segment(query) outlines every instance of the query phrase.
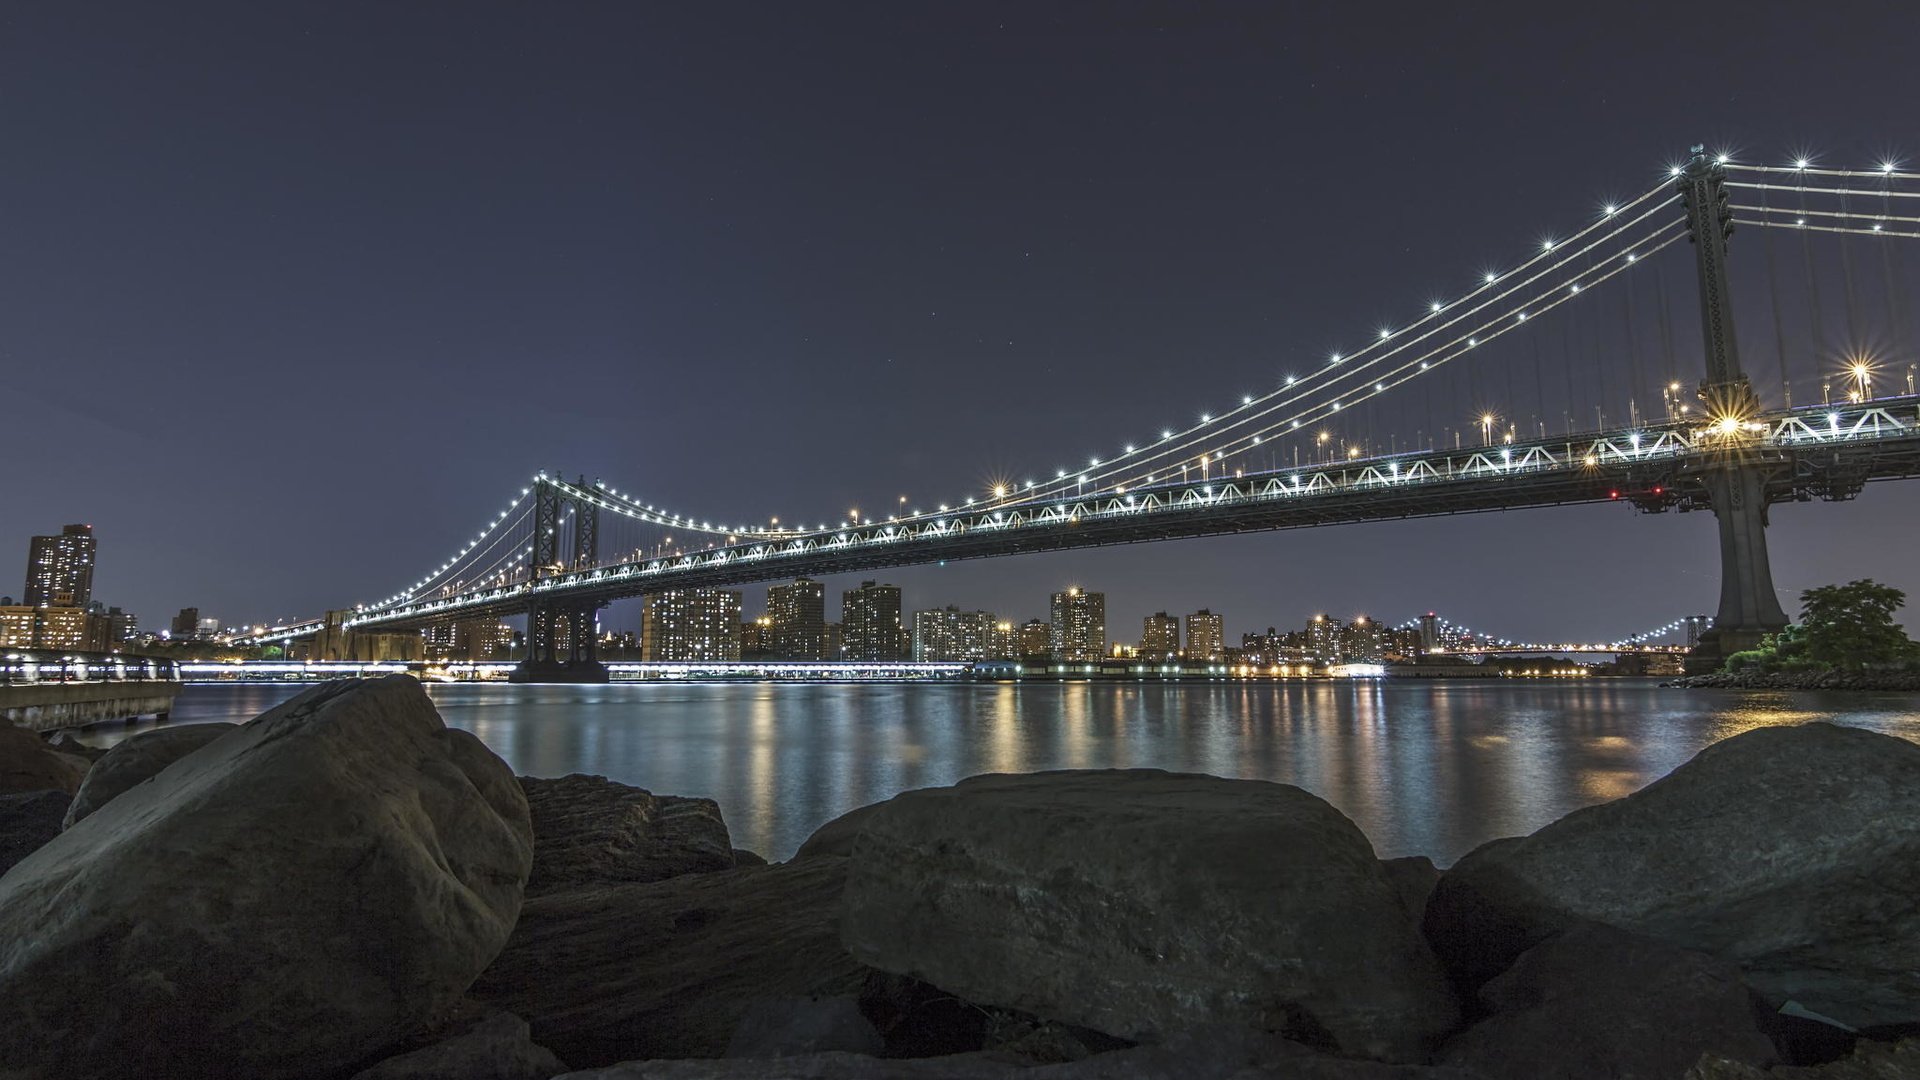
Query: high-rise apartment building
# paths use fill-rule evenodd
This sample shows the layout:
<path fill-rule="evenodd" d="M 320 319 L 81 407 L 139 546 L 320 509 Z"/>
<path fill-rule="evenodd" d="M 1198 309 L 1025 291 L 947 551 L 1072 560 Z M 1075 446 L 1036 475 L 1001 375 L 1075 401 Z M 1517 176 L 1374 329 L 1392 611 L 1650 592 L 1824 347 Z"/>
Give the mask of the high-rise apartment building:
<path fill-rule="evenodd" d="M 1386 629 L 1381 623 L 1364 615 L 1359 615 L 1344 629 L 1343 660 L 1349 663 L 1380 663 L 1385 660 L 1387 645 Z"/>
<path fill-rule="evenodd" d="M 944 608 L 915 612 L 913 619 L 913 659 L 918 662 L 974 662 L 990 659 L 1005 658 L 1001 635 L 1011 630 L 1011 625 L 997 622 L 992 613 L 984 611 L 963 611 L 952 604 Z"/>
<path fill-rule="evenodd" d="M 1325 614 L 1317 614 L 1307 625 L 1308 649 L 1315 661 L 1327 664 L 1335 664 L 1343 662 L 1345 654 L 1344 645 L 1345 624 L 1340 620 Z"/>
<path fill-rule="evenodd" d="M 649 661 L 738 661 L 741 657 L 741 617 L 743 596 L 741 592 L 712 588 L 662 591 L 644 596 L 642 619 L 642 659 Z"/>
<path fill-rule="evenodd" d="M 826 621 L 824 615 L 824 587 L 822 583 L 801 577 L 794 582 L 770 586 L 768 590 L 768 651 L 772 659 L 796 661 L 818 661 L 826 657 Z"/>
<path fill-rule="evenodd" d="M 1187 645 L 1186 654 L 1187 659 L 1201 661 L 1219 661 L 1225 654 L 1223 616 L 1213 613 L 1208 609 L 1202 609 L 1186 616 Z"/>
<path fill-rule="evenodd" d="M 170 623 L 169 634 L 173 640 L 191 640 L 197 637 L 200 617 L 198 607 L 187 607 L 180 610 Z"/>
<path fill-rule="evenodd" d="M 902 659 L 901 647 L 902 629 L 901 592 L 898 586 L 865 581 L 856 589 L 843 592 L 842 615 L 842 657 L 847 660 L 891 662 Z"/>
<path fill-rule="evenodd" d="M 1137 654 L 1139 658 L 1150 660 L 1167 660 L 1179 658 L 1180 623 L 1178 618 L 1163 611 L 1144 617 L 1143 630 Z"/>
<path fill-rule="evenodd" d="M 1035 619 L 1021 625 L 1016 633 L 1017 656 L 1020 658 L 1049 656 L 1052 648 L 1052 625 L 1046 621 Z"/>
<path fill-rule="evenodd" d="M 1053 658 L 1058 661 L 1103 660 L 1106 650 L 1105 603 L 1104 593 L 1088 592 L 1077 587 L 1051 595 L 1052 622 L 1050 644 Z"/>
<path fill-rule="evenodd" d="M 85 609 L 90 602 L 96 549 L 96 542 L 89 524 L 66 525 L 60 534 L 36 536 L 31 539 L 23 604 L 30 607 L 71 607 Z"/>

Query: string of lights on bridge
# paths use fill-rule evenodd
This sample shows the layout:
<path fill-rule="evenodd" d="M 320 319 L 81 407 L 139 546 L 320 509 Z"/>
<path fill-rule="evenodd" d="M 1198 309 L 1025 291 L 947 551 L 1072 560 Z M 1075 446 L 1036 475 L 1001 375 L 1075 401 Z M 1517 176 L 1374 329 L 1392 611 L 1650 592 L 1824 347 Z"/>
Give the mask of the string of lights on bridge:
<path fill-rule="evenodd" d="M 1594 219 L 1563 238 L 1544 237 L 1533 252 L 1504 271 L 1486 269 L 1472 289 L 1452 300 L 1434 299 L 1402 327 L 1381 326 L 1357 349 L 1335 351 L 1306 375 L 1286 374 L 1277 389 L 1248 395 L 1220 413 L 1201 413 L 1196 423 L 1162 429 L 1158 438 L 1124 445 L 1116 456 L 1089 455 L 1084 469 L 1056 469 L 1052 479 L 997 483 L 988 491 L 923 510 L 902 505 L 886 521 L 910 522 L 978 508 L 1009 508 L 1089 495 L 1126 494 L 1130 488 L 1186 480 L 1194 468 L 1207 478 L 1216 464 L 1225 479 L 1228 457 L 1335 417 L 1344 408 L 1418 378 L 1585 294 L 1686 237 L 1684 221 L 1668 214 L 1679 199 L 1666 181 L 1629 200 L 1603 204 Z M 1721 153 L 1714 160 L 1729 171 L 1728 188 L 1761 193 L 1760 205 L 1735 204 L 1743 222 L 1769 227 L 1920 238 L 1920 231 L 1891 227 L 1920 224 L 1920 216 L 1891 214 L 1892 198 L 1920 198 L 1920 192 L 1893 188 L 1920 178 L 1890 159 L 1869 170 L 1825 169 L 1805 155 L 1785 165 L 1748 164 Z M 454 555 L 414 584 L 361 610 L 381 610 L 409 602 L 434 589 L 476 580 L 470 565 L 488 556 L 532 511 L 515 516 L 539 483 L 557 484 L 572 496 L 631 520 L 732 543 L 744 537 L 797 537 L 826 534 L 848 525 L 875 524 L 875 516 L 850 511 L 839 525 L 780 527 L 778 517 L 763 525 L 725 525 L 666 510 L 604 484 L 574 485 L 542 473 Z M 506 581 L 511 571 L 494 572 L 510 557 L 531 553 L 514 547 L 481 571 L 479 577 Z M 1793 191 L 1804 205 L 1790 210 L 1765 203 L 1771 191 Z M 1841 197 L 1839 210 L 1805 209 L 1807 194 Z M 1874 213 L 1846 204 L 1847 197 L 1884 199 L 1890 212 Z M 1491 416 L 1477 418 L 1492 443 Z M 1862 180 L 1874 181 L 1879 190 L 1849 186 Z M 1852 375 L 1864 385 L 1866 375 L 1857 365 Z M 1793 183 L 1773 183 L 1773 177 L 1792 177 Z"/>
<path fill-rule="evenodd" d="M 1535 652 L 1566 651 L 1577 647 L 1566 643 L 1554 644 L 1526 643 L 1483 633 L 1434 614 L 1436 623 L 1442 634 L 1471 644 L 1455 651 L 1469 652 L 1476 651 L 1472 646 L 1479 645 L 1494 651 Z M 1691 623 L 1701 630 L 1712 628 L 1712 616 L 1700 615 L 1678 618 L 1658 627 L 1609 642 L 1586 644 L 1578 647 L 1588 651 L 1610 651 L 1614 649 L 1629 649 L 1650 643 L 1667 636 L 1684 633 Z M 1421 628 L 1422 618 L 1416 617 L 1400 624 L 1396 629 L 1402 632 Z"/>

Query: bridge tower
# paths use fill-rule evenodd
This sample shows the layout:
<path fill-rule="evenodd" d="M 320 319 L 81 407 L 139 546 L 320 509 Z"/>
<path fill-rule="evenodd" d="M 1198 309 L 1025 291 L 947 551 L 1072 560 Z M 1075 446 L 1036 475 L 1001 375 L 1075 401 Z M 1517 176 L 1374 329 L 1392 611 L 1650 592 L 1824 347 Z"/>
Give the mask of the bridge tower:
<path fill-rule="evenodd" d="M 529 611 L 527 631 L 528 655 L 509 677 L 515 682 L 608 682 L 609 674 L 597 657 L 596 615 L 600 602 L 559 601 L 535 599 Z M 585 499 L 570 495 L 543 475 L 534 483 L 533 538 L 528 557 L 529 583 L 575 570 L 591 568 L 598 562 L 598 507 Z M 570 531 L 570 550 L 562 553 L 562 537 Z"/>
<path fill-rule="evenodd" d="M 1767 523 L 1767 467 L 1750 440 L 1744 424 L 1759 411 L 1758 400 L 1739 362 L 1727 275 L 1727 242 L 1734 229 L 1724 167 L 1708 157 L 1703 146 L 1696 146 L 1675 182 L 1686 210 L 1690 241 L 1696 253 L 1707 374 L 1698 391 L 1709 420 L 1724 431 L 1701 480 L 1718 523 L 1722 561 L 1721 597 L 1713 629 L 1701 635 L 1696 654 L 1703 664 L 1757 644 L 1762 637 L 1789 624 L 1773 586 L 1765 534 Z"/>

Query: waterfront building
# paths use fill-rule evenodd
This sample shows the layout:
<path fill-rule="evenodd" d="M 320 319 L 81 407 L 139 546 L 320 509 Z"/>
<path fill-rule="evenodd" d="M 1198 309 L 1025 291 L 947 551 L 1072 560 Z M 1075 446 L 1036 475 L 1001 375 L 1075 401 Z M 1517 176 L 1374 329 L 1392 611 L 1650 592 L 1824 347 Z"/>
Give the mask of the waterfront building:
<path fill-rule="evenodd" d="M 33 648 L 35 621 L 34 607 L 10 604 L 0 607 L 0 648 Z"/>
<path fill-rule="evenodd" d="M 1140 658 L 1156 660 L 1178 659 L 1180 646 L 1180 620 L 1176 617 L 1162 611 L 1146 617 L 1143 621 L 1143 630 L 1137 653 Z"/>
<path fill-rule="evenodd" d="M 1052 620 L 1050 642 L 1052 656 L 1057 661 L 1084 661 L 1102 659 L 1106 652 L 1105 593 L 1088 592 L 1078 587 L 1051 595 Z"/>
<path fill-rule="evenodd" d="M 1425 651 L 1422 645 L 1423 632 L 1417 627 L 1392 628 L 1385 632 L 1385 658 L 1390 662 L 1414 663 L 1418 661 Z"/>
<path fill-rule="evenodd" d="M 913 643 L 912 658 L 917 662 L 972 662 L 1000 658 L 995 651 L 1000 627 L 1011 629 L 1010 623 L 997 623 L 992 613 L 984 611 L 963 611 L 949 604 L 946 608 L 918 611 L 913 615 Z"/>
<path fill-rule="evenodd" d="M 70 607 L 84 610 L 90 602 L 96 550 L 96 542 L 90 525 L 75 524 L 65 526 L 60 534 L 31 537 L 23 603 L 30 607 Z"/>
<path fill-rule="evenodd" d="M 1342 646 L 1343 661 L 1349 663 L 1382 663 L 1386 660 L 1387 645 L 1386 630 L 1382 624 L 1364 615 L 1359 615 L 1344 630 Z"/>
<path fill-rule="evenodd" d="M 109 624 L 109 637 L 116 645 L 134 640 L 138 633 L 138 621 L 135 615 L 124 611 L 118 607 L 109 607 L 105 614 Z"/>
<path fill-rule="evenodd" d="M 1433 612 L 1428 612 L 1419 618 L 1419 642 L 1421 652 L 1433 652 L 1442 645 L 1442 639 L 1438 616 Z"/>
<path fill-rule="evenodd" d="M 68 606 L 46 606 L 11 605 L 0 608 L 0 647 L 57 650 L 72 652 L 112 652 L 111 621 L 104 615 L 93 615 L 83 608 Z"/>
<path fill-rule="evenodd" d="M 821 659 L 835 661 L 842 659 L 844 655 L 844 634 L 842 625 L 838 622 L 825 623 L 823 634 L 823 647 Z"/>
<path fill-rule="evenodd" d="M 842 592 L 842 656 L 848 660 L 886 662 L 901 660 L 902 600 L 900 587 L 864 580 L 857 589 Z"/>
<path fill-rule="evenodd" d="M 746 660 L 766 660 L 772 658 L 772 648 L 771 619 L 765 616 L 753 620 L 743 621 L 740 626 L 741 644 L 741 659 Z"/>
<path fill-rule="evenodd" d="M 793 582 L 770 586 L 768 590 L 767 611 L 769 621 L 767 651 L 772 659 L 794 661 L 818 661 L 827 656 L 826 625 L 824 614 L 824 586 L 819 582 L 801 577 Z"/>
<path fill-rule="evenodd" d="M 995 623 L 990 632 L 987 658 L 993 660 L 1017 660 L 1020 655 L 1018 630 L 1010 620 L 1000 620 Z"/>
<path fill-rule="evenodd" d="M 1224 657 L 1225 650 L 1223 616 L 1213 613 L 1208 609 L 1202 609 L 1186 616 L 1187 644 L 1186 659 L 1201 661 L 1218 661 Z"/>
<path fill-rule="evenodd" d="M 1336 664 L 1344 662 L 1345 624 L 1340 620 L 1325 614 L 1317 614 L 1308 623 L 1306 629 L 1308 651 L 1315 661 L 1326 664 Z"/>
<path fill-rule="evenodd" d="M 1017 655 L 1013 658 L 1044 657 L 1050 654 L 1052 646 L 1052 627 L 1050 623 L 1036 618 L 1021 625 L 1016 636 Z"/>
<path fill-rule="evenodd" d="M 738 591 L 710 588 L 661 591 L 643 597 L 641 644 L 642 659 L 649 661 L 738 661 L 742 654 L 741 615 L 744 595 Z"/>

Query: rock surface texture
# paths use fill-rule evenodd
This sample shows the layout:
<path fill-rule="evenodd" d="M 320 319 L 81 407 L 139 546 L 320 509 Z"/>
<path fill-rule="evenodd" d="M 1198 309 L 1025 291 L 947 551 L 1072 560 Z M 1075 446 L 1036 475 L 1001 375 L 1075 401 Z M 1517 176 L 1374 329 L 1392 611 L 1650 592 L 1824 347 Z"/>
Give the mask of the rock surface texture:
<path fill-rule="evenodd" d="M 353 1075 L 352 1080 L 546 1080 L 568 1068 L 554 1053 L 531 1042 L 528 1023 L 513 1014 L 495 1011 L 474 1018 L 431 1045 L 391 1057 Z"/>
<path fill-rule="evenodd" d="M 114 746 L 94 763 L 77 792 L 67 813 L 65 824 L 70 827 L 127 790 L 156 775 L 168 766 L 222 736 L 239 729 L 238 725 L 227 723 L 202 723 L 161 727 L 135 735 Z"/>
<path fill-rule="evenodd" d="M 1492 1080 L 1613 1080 L 1624 1077 L 1675 1078 L 1706 1053 L 1762 1067 L 1777 1060 L 1772 1042 L 1757 1028 L 1753 1000 L 1734 964 L 1598 925 L 1577 927 L 1528 950 L 1511 968 L 1480 988 L 1480 1004 L 1492 1014 L 1452 1040 L 1441 1050 L 1440 1061 L 1480 1072 Z"/>
<path fill-rule="evenodd" d="M 1763 1069 L 1711 1055 L 1705 1056 L 1685 1074 L 1684 1080 L 1913 1080 L 1920 1075 L 1920 1038 L 1909 1038 L 1895 1043 L 1863 1042 L 1846 1058 L 1823 1065 L 1798 1067 L 1786 1066 Z"/>
<path fill-rule="evenodd" d="M 840 858 L 822 858 L 794 864 L 685 875 L 664 881 L 571 889 L 528 899 L 509 945 L 473 988 L 473 996 L 527 1018 L 535 1039 L 578 1067 L 641 1058 L 721 1055 L 750 1005 L 763 998 L 851 995 L 858 992 L 866 972 L 840 945 L 837 919 L 847 863 Z"/>
<path fill-rule="evenodd" d="M 8 723 L 0 722 L 0 795 L 49 790 L 58 790 L 70 796 L 80 787 L 85 771 L 77 758 L 56 752 L 39 735 Z"/>
<path fill-rule="evenodd" d="M 823 998 L 769 998 L 749 1003 L 729 1042 L 725 1056 L 736 1058 L 778 1058 L 833 1051 L 878 1055 L 885 1049 L 880 1033 L 862 1013 L 854 997 L 827 997 Z"/>
<path fill-rule="evenodd" d="M 0 875 L 58 835 L 71 796 L 56 789 L 0 795 Z"/>
<path fill-rule="evenodd" d="M 795 860 L 822 855 L 850 856 L 853 852 L 854 843 L 867 824 L 885 803 L 882 802 L 856 808 L 820 826 L 803 842 L 794 855 Z"/>
<path fill-rule="evenodd" d="M 575 774 L 553 779 L 520 777 L 530 811 L 535 840 L 534 867 L 527 889 L 530 896 L 578 886 L 652 882 L 684 874 L 730 869 L 736 865 L 729 836 L 717 804 L 711 799 L 663 796 L 596 776 Z"/>
<path fill-rule="evenodd" d="M 506 941 L 519 909 L 532 846 L 523 796 L 509 769 L 470 734 L 446 728 L 416 681 L 400 676 L 316 686 L 123 794 L 14 866 L 0 886 L 0 1077 L 192 1076 L 212 1080 L 308 1077 L 349 1072 L 445 1012 Z"/>
<path fill-rule="evenodd" d="M 981 776 L 950 787 L 907 792 L 874 810 L 855 842 L 842 933 L 853 956 L 880 969 L 913 976 L 973 1002 L 1015 1009 L 1136 1041 L 1153 1041 L 1202 1024 L 1228 1022 L 1280 1033 L 1352 1056 L 1415 1062 L 1457 1021 L 1459 1011 L 1444 977 L 1365 837 L 1346 817 L 1317 797 L 1285 785 L 1142 770 Z"/>
<path fill-rule="evenodd" d="M 1920 1012 L 1920 828 L 1920 745 L 1867 731 L 1816 723 L 1749 731 L 1709 747 L 1672 774 L 1624 799 L 1575 812 L 1525 838 L 1498 840 L 1469 854 L 1443 876 L 1426 908 L 1426 934 L 1457 977 L 1476 986 L 1554 932 L 1584 920 L 1605 923 L 1733 961 L 1774 1006 L 1788 999 L 1854 1027 L 1911 1022 Z"/>

